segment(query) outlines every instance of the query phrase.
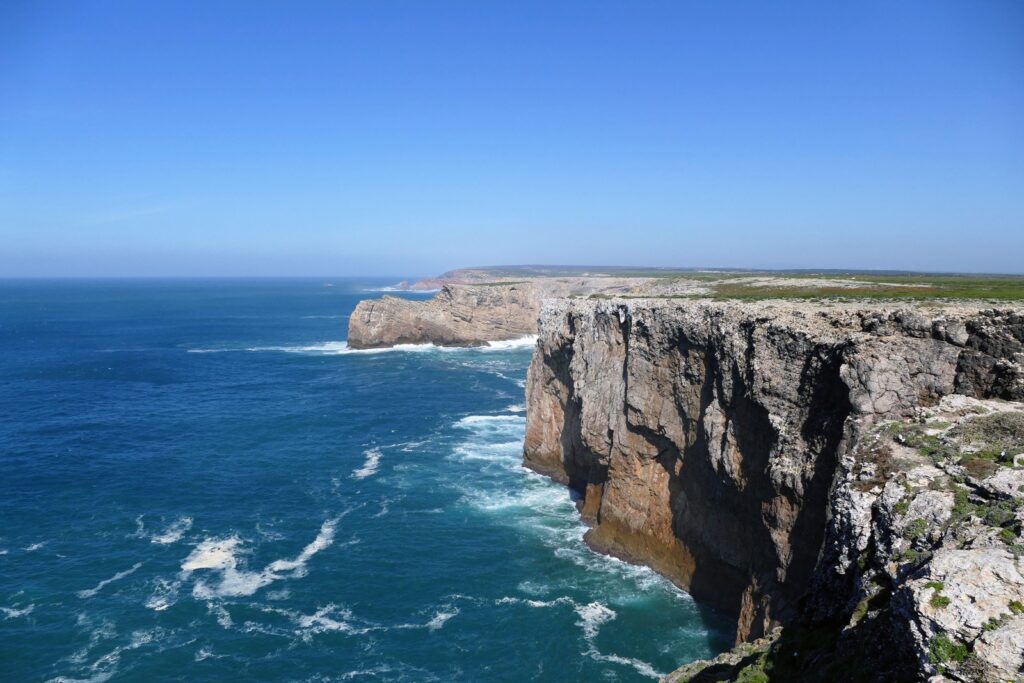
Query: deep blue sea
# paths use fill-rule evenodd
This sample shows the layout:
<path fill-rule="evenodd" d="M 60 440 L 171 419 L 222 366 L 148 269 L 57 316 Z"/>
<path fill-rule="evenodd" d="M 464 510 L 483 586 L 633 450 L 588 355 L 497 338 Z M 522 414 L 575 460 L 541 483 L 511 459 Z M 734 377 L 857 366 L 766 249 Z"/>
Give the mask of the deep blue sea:
<path fill-rule="evenodd" d="M 358 301 L 393 281 L 328 280 L 0 281 L 0 681 L 642 681 L 728 647 L 731 625 L 650 571 L 593 553 L 580 541 L 584 532 L 568 490 L 520 467 L 524 424 L 524 380 L 533 344 L 523 342 L 467 351 L 421 347 L 375 352 L 350 352 L 344 343 L 348 315 Z"/>

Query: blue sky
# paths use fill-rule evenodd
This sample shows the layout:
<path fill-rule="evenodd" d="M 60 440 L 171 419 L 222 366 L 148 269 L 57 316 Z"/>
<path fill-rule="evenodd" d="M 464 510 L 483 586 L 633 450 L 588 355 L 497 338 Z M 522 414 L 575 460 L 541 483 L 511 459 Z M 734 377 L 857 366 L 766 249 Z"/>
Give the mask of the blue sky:
<path fill-rule="evenodd" d="M 893 269 L 1024 272 L 1024 2 L 985 0 L 902 2 L 508 2 L 392 0 L 321 2 L 7 2 L 0 9 L 0 275 L 303 275 L 430 274 L 456 266 L 521 263 Z"/>

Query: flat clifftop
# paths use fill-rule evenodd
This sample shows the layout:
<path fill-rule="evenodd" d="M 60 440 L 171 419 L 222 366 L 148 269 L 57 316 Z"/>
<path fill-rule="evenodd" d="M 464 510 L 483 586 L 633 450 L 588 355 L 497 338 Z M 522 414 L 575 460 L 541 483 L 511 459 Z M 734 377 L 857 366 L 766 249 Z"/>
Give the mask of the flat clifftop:
<path fill-rule="evenodd" d="M 606 300 L 548 300 L 541 307 L 538 345 L 528 374 L 525 464 L 582 492 L 581 514 L 593 525 L 586 539 L 595 548 L 652 566 L 700 598 L 737 617 L 737 642 L 761 640 L 748 654 L 682 672 L 672 680 L 726 680 L 773 672 L 781 680 L 918 680 L 941 672 L 961 680 L 1016 679 L 1024 662 L 1024 622 L 1024 594 L 1021 498 L 1024 494 L 1024 423 L 1001 415 L 1019 413 L 1024 396 L 1024 309 L 969 302 L 916 304 L 847 302 L 733 301 L 615 298 Z M 987 431 L 959 426 L 990 413 L 998 427 Z"/>
<path fill-rule="evenodd" d="M 414 283 L 402 282 L 397 288 L 412 291 L 440 290 L 430 301 L 411 301 L 392 296 L 360 303 L 350 321 L 349 344 L 359 349 L 410 343 L 468 346 L 533 334 L 542 299 L 598 299 L 621 298 L 665 306 L 699 300 L 759 302 L 778 299 L 771 310 L 805 314 L 821 307 L 817 300 L 837 302 L 900 301 L 929 305 L 969 298 L 1024 299 L 1024 276 L 930 276 L 901 274 L 805 273 L 712 271 L 599 267 L 510 266 L 460 269 Z M 784 300 L 792 303 L 792 308 L 779 307 Z"/>
<path fill-rule="evenodd" d="M 850 331 L 865 330 L 863 321 L 891 318 L 891 323 L 904 327 L 917 323 L 953 318 L 963 319 L 968 317 L 1004 312 L 1008 314 L 1024 314 L 1024 305 L 976 300 L 949 301 L 943 300 L 918 301 L 828 300 L 807 300 L 782 297 L 748 300 L 718 299 L 707 297 L 678 298 L 636 295 L 620 296 L 609 295 L 590 298 L 549 299 L 544 302 L 546 313 L 541 322 L 554 321 L 557 314 L 572 310 L 590 312 L 624 307 L 631 310 L 656 312 L 662 316 L 715 316 L 749 320 L 774 319 L 788 326 L 823 335 L 831 333 L 844 334 Z"/>
<path fill-rule="evenodd" d="M 1024 301 L 1024 275 L 999 275 L 858 271 L 763 271 L 716 269 L 695 269 L 594 266 L 501 266 L 495 267 L 458 269 L 413 284 L 403 283 L 405 289 L 435 289 L 445 284 L 473 284 L 533 280 L 566 280 L 582 279 L 592 281 L 592 291 L 602 291 L 600 281 L 631 280 L 629 295 L 667 297 L 704 297 L 746 300 L 781 298 L 796 300 L 830 299 L 847 300 L 905 300 L 909 301 L 958 300 Z"/>

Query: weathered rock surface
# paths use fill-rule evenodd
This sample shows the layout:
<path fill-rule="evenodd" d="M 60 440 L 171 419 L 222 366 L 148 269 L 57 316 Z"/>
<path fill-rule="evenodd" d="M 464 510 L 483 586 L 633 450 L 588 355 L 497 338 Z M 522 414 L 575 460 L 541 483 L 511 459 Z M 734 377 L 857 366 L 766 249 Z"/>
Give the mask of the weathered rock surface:
<path fill-rule="evenodd" d="M 634 300 L 564 300 L 547 302 L 541 313 L 539 341 L 528 376 L 525 464 L 565 482 L 584 494 L 580 513 L 593 525 L 587 540 L 596 548 L 652 566 L 700 598 L 737 616 L 737 642 L 758 638 L 783 625 L 782 637 L 772 640 L 756 664 L 779 680 L 917 680 L 940 674 L 963 680 L 1014 680 L 1020 677 L 1020 618 L 1016 610 L 1024 599 L 1021 577 L 1020 508 L 1012 457 L 973 454 L 972 446 L 953 443 L 949 426 L 1001 401 L 1024 401 L 1024 314 L 964 305 L 933 305 L 919 308 L 778 302 Z M 882 430 L 930 417 L 947 421 L 929 432 L 923 426 L 895 434 Z"/>
<path fill-rule="evenodd" d="M 492 342 L 536 334 L 538 317 L 543 299 L 617 294 L 668 286 L 674 292 L 691 284 L 666 284 L 652 278 L 584 277 L 533 277 L 521 280 L 504 278 L 491 282 L 480 282 L 488 272 L 467 270 L 444 274 L 440 280 L 421 281 L 407 287 L 412 290 L 424 284 L 438 284 L 441 290 L 430 300 L 413 300 L 391 296 L 360 302 L 349 320 L 348 345 L 353 348 L 378 348 L 404 344 L 432 343 L 443 346 L 477 346 Z M 455 275 L 464 278 L 462 282 L 450 281 Z"/>
<path fill-rule="evenodd" d="M 445 285 L 436 296 L 426 301 L 417 301 L 388 296 L 378 299 L 360 301 L 349 320 L 348 343 L 351 348 L 377 348 L 405 344 L 431 343 L 447 346 L 478 346 L 491 341 L 504 340 L 536 333 L 536 322 L 540 306 L 540 297 L 534 283 L 494 286 Z"/>

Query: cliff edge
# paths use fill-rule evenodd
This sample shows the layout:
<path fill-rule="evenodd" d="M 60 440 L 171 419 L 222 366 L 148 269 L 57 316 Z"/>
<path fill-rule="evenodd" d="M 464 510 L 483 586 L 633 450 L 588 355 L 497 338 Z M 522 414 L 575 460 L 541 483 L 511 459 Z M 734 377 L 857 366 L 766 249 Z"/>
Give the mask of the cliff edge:
<path fill-rule="evenodd" d="M 581 514 L 592 526 L 586 540 L 600 550 L 651 566 L 703 600 L 736 617 L 738 649 L 714 661 L 694 663 L 666 680 L 923 680 L 935 675 L 954 680 L 1020 680 L 1024 657 L 1024 571 L 1021 529 L 1024 518 L 1024 311 L 933 303 L 909 307 L 880 304 L 642 299 L 595 300 L 546 301 L 540 315 L 539 340 L 528 375 L 525 464 L 582 492 Z"/>

